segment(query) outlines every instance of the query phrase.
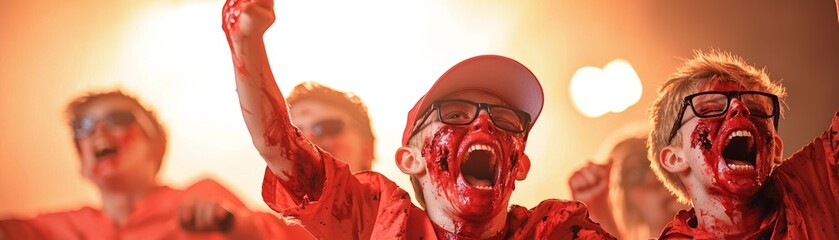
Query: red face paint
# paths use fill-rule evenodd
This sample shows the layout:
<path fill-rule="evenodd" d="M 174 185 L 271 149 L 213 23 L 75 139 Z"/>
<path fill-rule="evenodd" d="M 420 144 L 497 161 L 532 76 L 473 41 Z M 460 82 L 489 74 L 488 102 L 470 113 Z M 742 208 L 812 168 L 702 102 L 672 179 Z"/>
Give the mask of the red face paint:
<path fill-rule="evenodd" d="M 96 177 L 103 177 L 106 175 L 115 174 L 121 160 L 126 157 L 127 152 L 135 142 L 142 138 L 143 133 L 137 124 L 133 124 L 123 129 L 107 129 L 104 137 L 108 139 L 107 141 L 111 141 L 115 142 L 113 146 L 116 150 L 116 153 L 109 156 L 102 157 L 94 160 L 91 173 Z"/>
<path fill-rule="evenodd" d="M 769 177 L 773 163 L 771 155 L 775 133 L 770 118 L 761 118 L 748 115 L 748 108 L 738 99 L 733 99 L 725 116 L 699 119 L 691 135 L 691 148 L 700 150 L 704 158 L 705 169 L 701 169 L 710 177 L 711 187 L 707 190 L 710 194 L 719 196 L 723 209 L 730 219 L 737 219 L 734 226 L 726 224 L 711 224 L 716 229 L 705 229 L 716 233 L 739 232 L 746 226 L 759 226 L 759 219 L 744 215 L 754 216 L 754 212 L 747 211 L 754 208 L 756 203 L 752 201 L 757 193 Z M 734 131 L 748 131 L 753 138 L 756 155 L 753 170 L 732 169 L 728 163 L 743 164 L 739 161 L 727 160 L 724 156 L 724 152 L 728 143 L 728 138 Z M 726 81 L 713 84 L 709 91 L 745 91 L 744 87 L 733 82 Z M 697 213 L 700 217 L 708 217 L 712 216 L 703 210 Z M 740 235 L 726 236 L 735 239 L 744 237 Z M 731 111 L 740 111 L 735 116 Z"/>
<path fill-rule="evenodd" d="M 425 139 L 422 151 L 422 155 L 426 162 L 432 183 L 443 196 L 436 196 L 450 202 L 453 206 L 458 218 L 465 220 L 462 222 L 455 220 L 456 233 L 463 236 L 480 236 L 483 232 L 487 222 L 503 210 L 508 208 L 507 204 L 512 193 L 515 188 L 515 174 L 518 170 L 517 161 L 523 152 L 524 144 L 522 134 L 515 134 L 496 128 L 485 114 L 481 114 L 471 125 L 461 126 L 443 125 L 430 137 Z M 494 182 L 491 189 L 481 189 L 474 186 L 465 179 L 461 168 L 469 154 L 469 148 L 477 144 L 486 145 L 493 149 L 495 161 L 494 176 Z"/>
<path fill-rule="evenodd" d="M 762 186 L 768 177 L 772 166 L 771 154 L 774 131 L 769 130 L 772 119 L 747 116 L 743 114 L 731 117 L 733 111 L 749 112 L 746 106 L 736 98 L 732 102 L 726 115 L 713 118 L 700 118 L 691 135 L 691 147 L 700 150 L 704 156 L 707 175 L 712 177 L 712 185 L 726 192 L 741 196 L 753 196 Z M 753 171 L 747 171 L 731 169 L 723 155 L 730 134 L 739 130 L 748 131 L 752 135 L 757 153 Z M 718 82 L 711 87 L 710 91 L 742 91 L 746 89 L 735 82 Z"/>

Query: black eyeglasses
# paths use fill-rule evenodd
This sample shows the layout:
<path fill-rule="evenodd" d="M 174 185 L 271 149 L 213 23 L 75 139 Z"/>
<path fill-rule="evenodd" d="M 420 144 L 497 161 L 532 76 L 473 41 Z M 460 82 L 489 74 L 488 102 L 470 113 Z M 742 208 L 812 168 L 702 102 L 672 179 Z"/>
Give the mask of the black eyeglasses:
<path fill-rule="evenodd" d="M 136 121 L 135 115 L 129 111 L 114 111 L 106 114 L 102 119 L 98 119 L 92 116 L 82 116 L 77 118 L 72 121 L 71 125 L 73 129 L 75 138 L 80 139 L 87 137 L 94 131 L 96 125 L 100 120 L 110 128 L 128 126 Z"/>
<path fill-rule="evenodd" d="M 311 132 L 318 138 L 322 138 L 336 135 L 342 132 L 345 126 L 344 120 L 336 119 L 328 119 L 317 122 L 310 127 Z"/>
<path fill-rule="evenodd" d="M 730 107 L 731 98 L 736 98 L 743 102 L 747 108 L 751 116 L 763 118 L 768 118 L 773 117 L 775 130 L 778 129 L 780 107 L 778 97 L 775 95 L 763 92 L 751 91 L 709 91 L 693 94 L 685 97 L 683 104 L 669 136 L 667 144 L 670 144 L 681 126 L 684 113 L 689 105 L 692 111 L 697 117 L 704 118 L 708 118 L 721 116 L 727 113 Z"/>
<path fill-rule="evenodd" d="M 425 114 L 421 121 L 417 122 L 409 138 L 414 136 L 421 130 L 420 126 L 424 123 L 434 110 L 437 110 L 438 119 L 443 123 L 450 125 L 467 125 L 472 123 L 477 117 L 482 109 L 486 111 L 495 126 L 506 131 L 514 133 L 521 133 L 527 131 L 531 120 L 530 115 L 523 111 L 505 106 L 471 102 L 466 100 L 453 99 L 451 100 L 445 100 L 435 101 L 430 108 Z"/>

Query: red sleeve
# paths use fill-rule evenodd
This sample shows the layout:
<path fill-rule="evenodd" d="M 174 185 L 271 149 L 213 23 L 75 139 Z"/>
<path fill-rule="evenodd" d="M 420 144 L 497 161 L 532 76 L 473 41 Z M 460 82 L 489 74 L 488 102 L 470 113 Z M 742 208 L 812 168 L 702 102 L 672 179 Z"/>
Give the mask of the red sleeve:
<path fill-rule="evenodd" d="M 659 239 L 694 239 L 694 231 L 696 224 L 695 213 L 693 208 L 689 210 L 681 210 L 677 213 L 675 218 L 664 227 L 660 236 Z M 693 223 L 693 227 L 691 227 L 691 220 Z"/>
<path fill-rule="evenodd" d="M 374 195 L 378 196 L 382 194 L 374 186 L 361 184 L 357 178 L 351 174 L 347 165 L 335 159 L 329 154 L 317 149 L 323 158 L 324 174 L 324 183 L 322 193 L 318 199 L 305 198 L 298 203 L 293 195 L 268 168 L 266 168 L 262 192 L 264 201 L 270 208 L 288 218 L 303 225 L 311 234 L 320 239 L 369 239 L 372 233 L 380 201 L 371 201 L 367 198 Z"/>
<path fill-rule="evenodd" d="M 785 225 L 797 227 L 786 230 L 786 234 L 793 236 L 806 236 L 817 239 L 824 238 L 815 236 L 830 236 L 839 233 L 833 223 L 839 222 L 839 211 L 835 211 L 839 201 L 839 163 L 837 163 L 837 140 L 837 130 L 839 130 L 839 115 L 834 115 L 828 130 L 795 153 L 778 167 L 773 175 L 777 189 L 776 193 L 784 206 L 784 216 Z"/>
<path fill-rule="evenodd" d="M 839 162 L 837 162 L 839 146 L 839 135 L 836 134 L 839 129 L 839 110 L 834 115 L 828 130 L 813 140 L 813 141 L 794 153 L 786 160 L 782 164 L 776 171 L 779 178 L 788 186 L 790 191 L 809 196 L 809 199 L 818 199 L 830 202 L 830 200 L 837 201 L 833 196 L 839 196 Z M 832 196 L 825 196 L 832 192 Z"/>
<path fill-rule="evenodd" d="M 827 146 L 833 158 L 833 165 L 839 165 L 839 110 L 838 108 L 832 119 L 831 125 L 827 132 Z"/>
<path fill-rule="evenodd" d="M 96 227 L 109 223 L 102 216 L 100 211 L 85 207 L 78 210 L 41 214 L 33 218 L 0 220 L 0 231 L 2 231 L 6 238 L 11 240 L 18 239 L 89 239 L 98 236 L 112 236 L 113 233 L 106 229 Z M 91 235 L 94 233 L 98 233 L 98 235 Z"/>
<path fill-rule="evenodd" d="M 0 220 L 0 233 L 6 237 L 5 239 L 13 240 L 18 239 L 54 239 L 49 237 L 46 233 L 38 229 L 32 221 L 24 220 L 11 219 L 9 220 Z"/>

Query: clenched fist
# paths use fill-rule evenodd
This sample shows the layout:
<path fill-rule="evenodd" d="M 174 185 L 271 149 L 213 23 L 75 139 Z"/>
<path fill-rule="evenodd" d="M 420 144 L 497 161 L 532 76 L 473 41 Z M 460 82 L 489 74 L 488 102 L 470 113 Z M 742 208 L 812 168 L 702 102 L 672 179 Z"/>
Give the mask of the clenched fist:
<path fill-rule="evenodd" d="M 273 0 L 227 0 L 222 11 L 222 27 L 226 34 L 229 40 L 238 40 L 262 36 L 268 28 L 275 20 Z"/>
<path fill-rule="evenodd" d="M 233 226 L 234 217 L 232 213 L 225 208 L 221 203 L 214 199 L 196 198 L 191 198 L 181 202 L 178 213 L 179 221 L 182 228 L 189 231 L 200 232 L 218 231 L 225 232 L 231 229 Z"/>
<path fill-rule="evenodd" d="M 569 180 L 569 184 L 574 200 L 580 201 L 588 204 L 594 200 L 605 200 L 609 189 L 609 182 L 612 163 L 611 160 L 605 164 L 597 164 L 590 161 L 587 165 L 573 173 Z"/>

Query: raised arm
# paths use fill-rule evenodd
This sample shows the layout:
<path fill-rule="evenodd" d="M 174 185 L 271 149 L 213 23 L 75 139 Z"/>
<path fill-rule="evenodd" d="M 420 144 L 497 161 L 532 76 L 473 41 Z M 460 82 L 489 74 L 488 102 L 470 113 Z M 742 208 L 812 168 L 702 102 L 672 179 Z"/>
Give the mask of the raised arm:
<path fill-rule="evenodd" d="M 225 32 L 231 51 L 235 72 L 236 83 L 242 114 L 255 146 L 283 187 L 299 201 L 304 198 L 316 199 L 320 197 L 324 180 L 324 171 L 321 156 L 312 143 L 302 136 L 297 128 L 292 125 L 286 103 L 274 79 L 266 53 L 263 38 L 264 33 L 275 20 L 272 0 L 227 0 L 222 12 L 222 27 Z"/>
<path fill-rule="evenodd" d="M 616 236 L 621 236 L 616 221 L 609 202 L 609 190 L 610 176 L 612 165 L 612 159 L 605 164 L 598 164 L 590 161 L 583 167 L 574 172 L 569 179 L 569 186 L 574 200 L 582 202 L 586 204 L 592 220 L 600 224 L 604 230 Z"/>

